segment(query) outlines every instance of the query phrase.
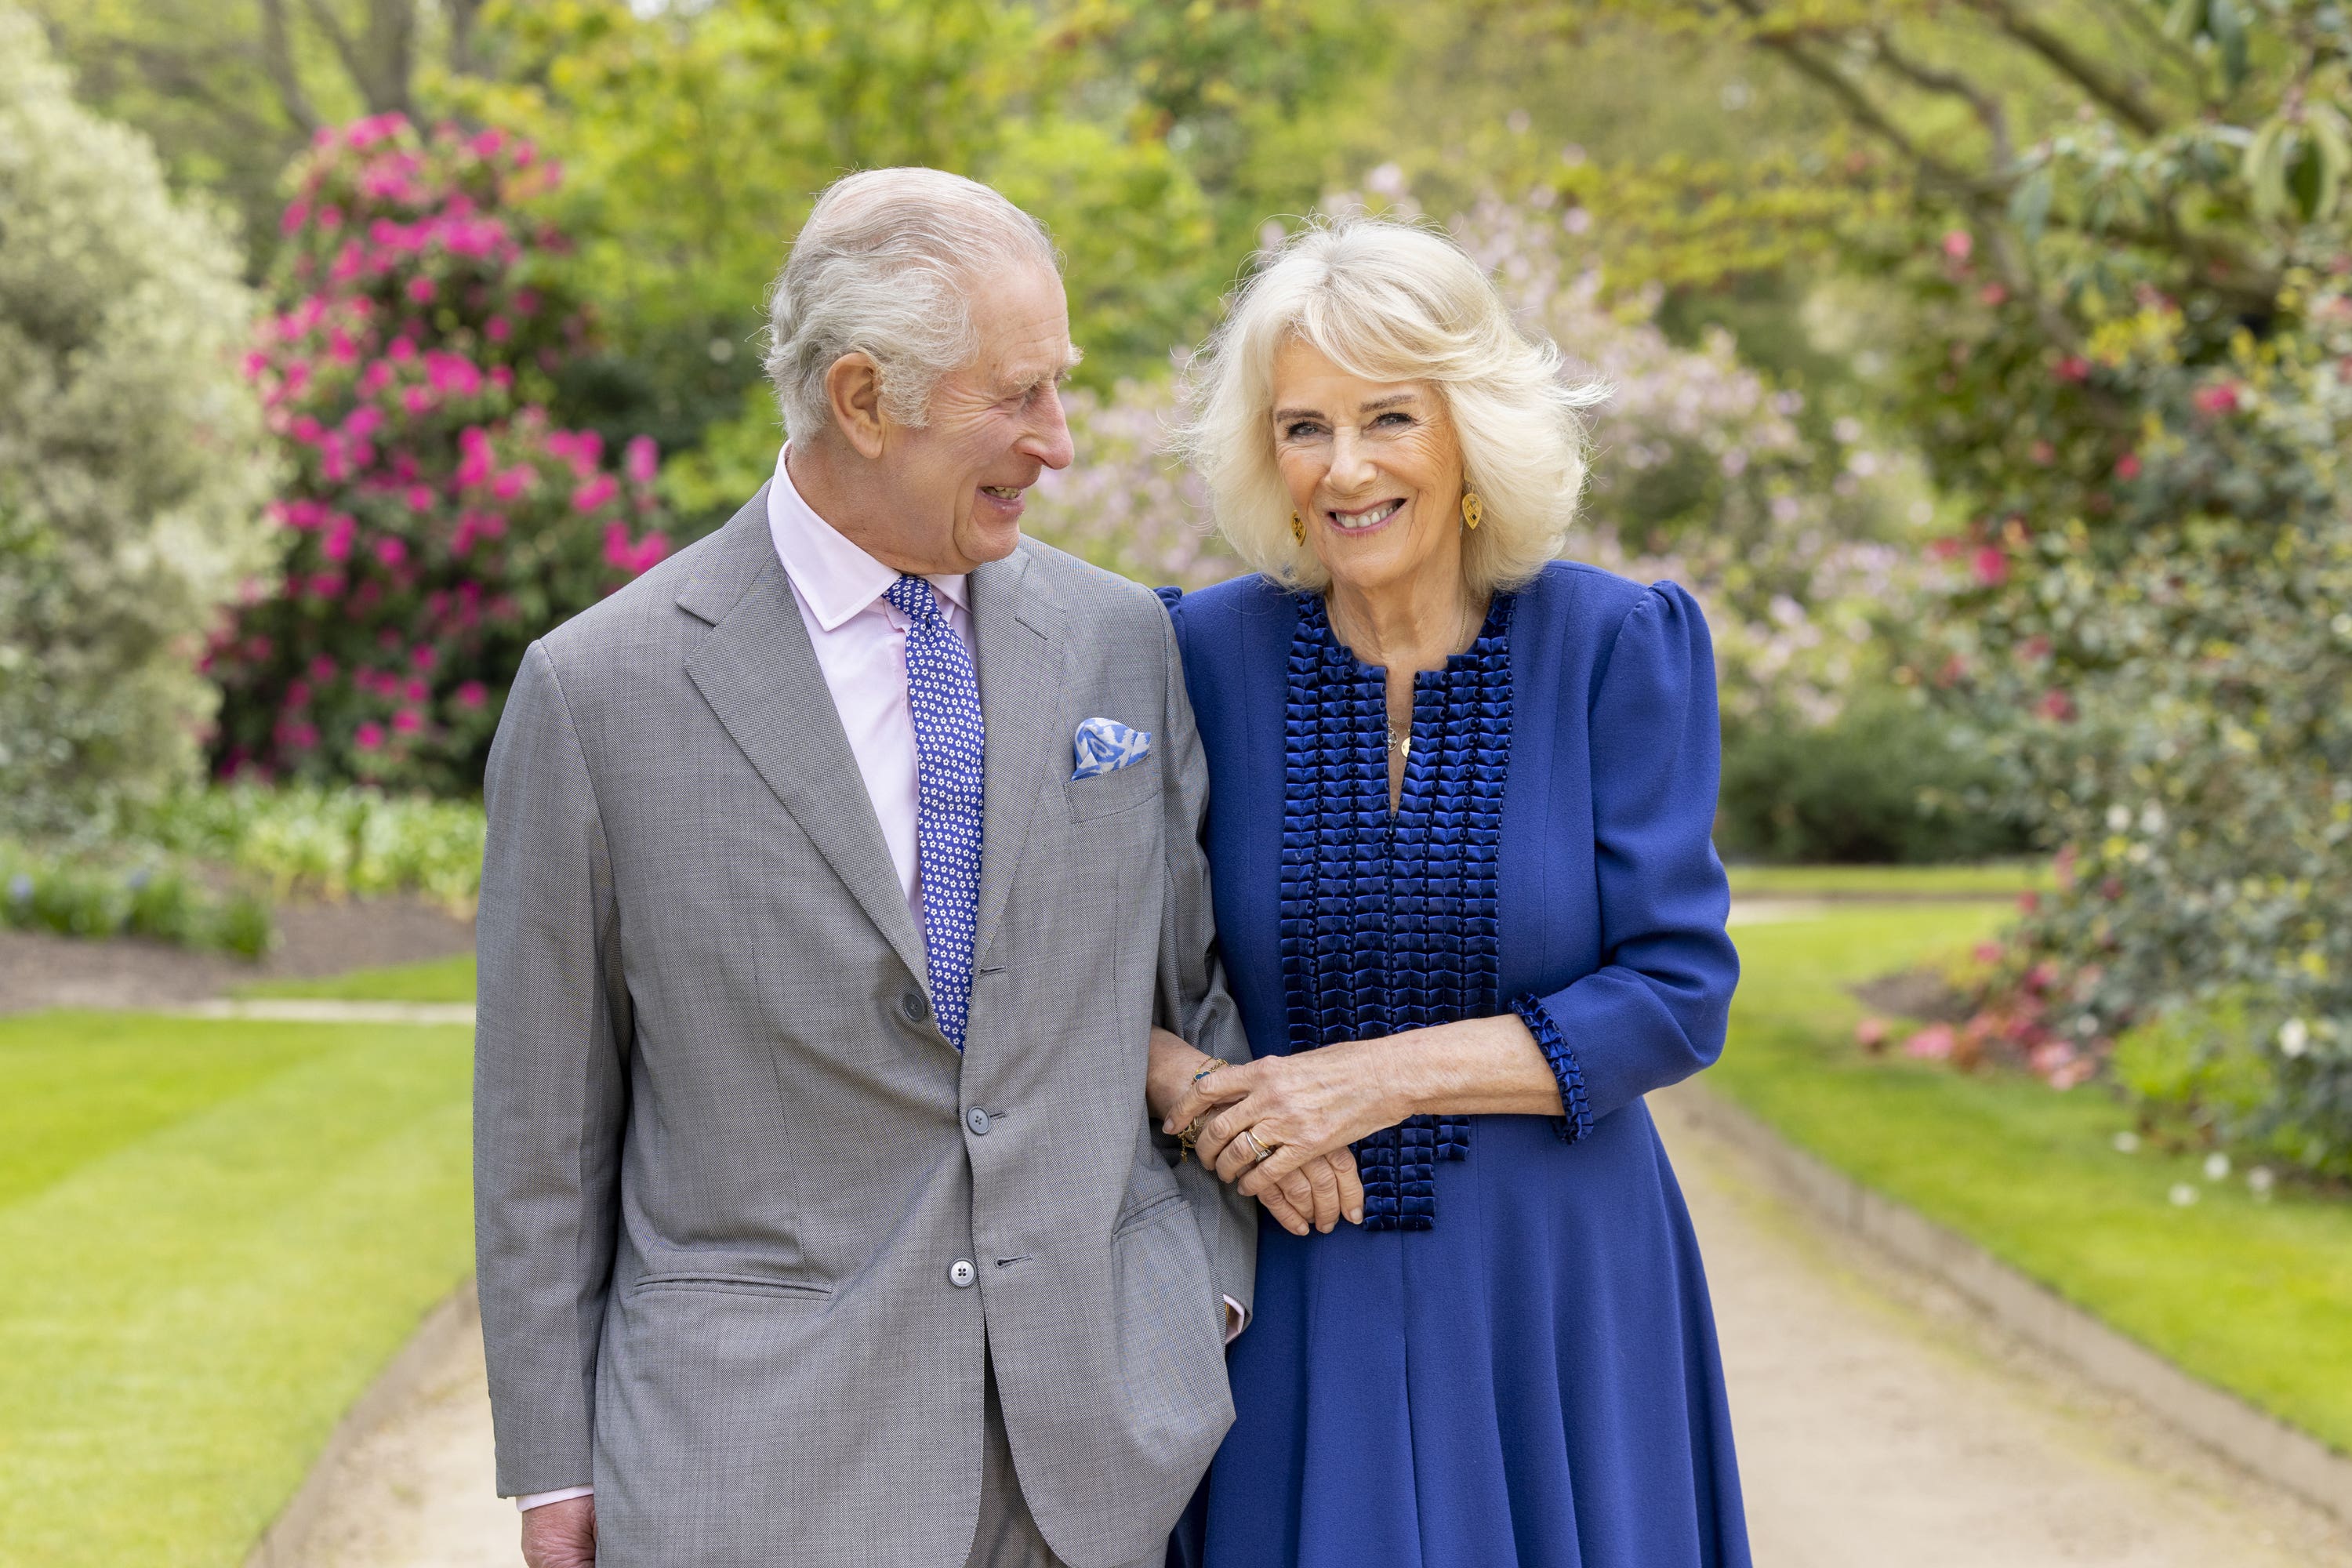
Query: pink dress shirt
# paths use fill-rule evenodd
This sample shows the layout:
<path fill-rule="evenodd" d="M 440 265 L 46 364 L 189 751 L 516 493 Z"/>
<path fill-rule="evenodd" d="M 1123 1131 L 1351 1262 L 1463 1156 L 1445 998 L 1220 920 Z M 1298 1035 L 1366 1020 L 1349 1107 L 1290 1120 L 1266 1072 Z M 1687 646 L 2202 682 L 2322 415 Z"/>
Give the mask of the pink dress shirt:
<path fill-rule="evenodd" d="M 788 474 L 789 447 L 780 456 L 767 501 L 770 531 L 876 813 L 883 836 L 919 933 L 922 919 L 917 835 L 919 805 L 915 740 L 905 669 L 906 617 L 882 596 L 899 576 L 824 521 L 800 495 Z M 972 635 L 967 575 L 929 576 L 941 598 L 947 624 L 971 649 Z M 517 1498 L 523 1510 L 592 1493 L 593 1488 L 580 1487 Z M 1243 1321 L 1240 1306 L 1227 1297 L 1229 1342 Z"/>
<path fill-rule="evenodd" d="M 920 932 L 922 921 L 917 837 L 919 802 L 917 751 L 904 662 L 908 619 L 882 596 L 899 575 L 823 521 L 799 494 L 786 469 L 789 447 L 780 456 L 767 501 L 771 535 L 791 585 L 818 662 L 869 794 L 887 848 Z M 971 651 L 973 644 L 967 575 L 929 576 L 942 601 L 945 621 Z"/>

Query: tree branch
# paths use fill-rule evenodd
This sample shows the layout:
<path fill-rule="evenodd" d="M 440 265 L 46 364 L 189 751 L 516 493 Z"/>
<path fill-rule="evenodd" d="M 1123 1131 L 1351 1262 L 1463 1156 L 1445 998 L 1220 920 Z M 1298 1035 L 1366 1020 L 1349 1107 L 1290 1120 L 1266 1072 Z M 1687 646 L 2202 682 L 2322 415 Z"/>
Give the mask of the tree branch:
<path fill-rule="evenodd" d="M 1901 51 L 1886 30 L 1877 29 L 1872 35 L 1877 60 L 1889 70 L 1926 90 L 1958 98 L 1966 102 L 1991 138 L 1996 165 L 2004 170 L 2014 164 L 2015 157 L 2006 115 L 1997 100 L 1959 72 L 1916 61 Z"/>
<path fill-rule="evenodd" d="M 259 0 L 262 16 L 261 61 L 289 118 L 308 135 L 319 129 L 321 121 L 304 90 L 292 60 L 283 0 Z"/>
<path fill-rule="evenodd" d="M 371 65 L 376 76 L 372 95 L 379 106 L 378 112 L 392 111 L 415 121 L 413 88 L 415 25 L 418 0 L 371 0 L 368 15 L 367 39 Z"/>
<path fill-rule="evenodd" d="M 2163 117 L 2127 85 L 2111 77 L 2073 45 L 2032 18 L 2019 14 L 2007 0 L 1965 0 L 2003 33 L 2035 54 L 2145 137 L 2155 137 L 2166 128 Z"/>
<path fill-rule="evenodd" d="M 378 110 L 367 67 L 354 42 L 326 0 L 307 0 L 306 9 L 320 30 L 324 34 L 352 83 L 359 89 L 363 101 L 372 112 Z"/>
<path fill-rule="evenodd" d="M 1951 187 L 1975 205 L 1991 198 L 1987 186 L 1978 176 L 1940 158 L 1918 144 L 1846 73 L 1804 47 L 1812 36 L 1795 29 L 1763 26 L 1763 0 L 1731 0 L 1735 7 L 1757 25 L 1752 35 L 1759 45 L 1778 54 L 1798 72 L 1830 93 L 1862 128 L 1891 147 L 1934 182 Z"/>
<path fill-rule="evenodd" d="M 481 75 L 481 63 L 475 52 L 476 28 L 483 0 L 445 0 L 449 35 L 447 50 L 449 69 L 457 75 Z"/>

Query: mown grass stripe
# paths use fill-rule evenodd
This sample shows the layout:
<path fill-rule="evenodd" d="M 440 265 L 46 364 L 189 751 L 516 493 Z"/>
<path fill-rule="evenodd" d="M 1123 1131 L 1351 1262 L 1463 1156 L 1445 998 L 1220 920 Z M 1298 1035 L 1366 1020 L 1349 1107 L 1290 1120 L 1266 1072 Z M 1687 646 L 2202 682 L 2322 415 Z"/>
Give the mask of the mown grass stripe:
<path fill-rule="evenodd" d="M 469 1037 L 465 1030 L 207 1024 L 56 1014 L 0 1027 L 0 1082 L 17 1054 L 40 1055 L 83 1035 L 113 1041 L 112 1084 L 135 1080 L 134 1041 L 143 1038 L 159 1070 L 179 1069 L 191 1051 L 246 1063 L 257 1075 L 245 1087 L 127 1143 L 93 1147 L 89 1160 L 0 1210 L 0 1563 L 209 1568 L 234 1564 L 297 1485 L 331 1426 L 429 1309 L 470 1267 Z"/>

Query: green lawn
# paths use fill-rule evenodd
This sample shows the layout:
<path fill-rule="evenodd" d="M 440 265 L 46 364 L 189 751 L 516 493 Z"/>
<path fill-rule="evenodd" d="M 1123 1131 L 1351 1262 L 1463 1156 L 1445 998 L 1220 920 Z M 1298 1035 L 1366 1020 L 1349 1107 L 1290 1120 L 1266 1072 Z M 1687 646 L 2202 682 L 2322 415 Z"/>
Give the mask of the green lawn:
<path fill-rule="evenodd" d="M 2047 861 L 2020 860 L 1969 864 L 1905 866 L 1846 865 L 1736 865 L 1727 868 L 1732 890 L 1738 897 L 1866 897 L 2009 900 L 2024 891 L 2049 888 L 2053 884 Z"/>
<path fill-rule="evenodd" d="M 476 959 L 470 952 L 417 963 L 359 970 L 323 979 L 285 980 L 253 983 L 235 989 L 235 995 L 250 998 L 311 998 L 427 1003 L 473 1001 L 476 989 Z"/>
<path fill-rule="evenodd" d="M 1852 1040 L 1862 1009 L 1843 988 L 1987 934 L 2005 917 L 1990 905 L 1880 905 L 1840 909 L 1824 918 L 1742 928 L 1736 933 L 1745 966 L 1727 1051 L 1705 1081 L 1836 1167 L 1954 1229 L 2187 1369 L 2352 1452 L 2352 1204 L 2286 1194 L 2258 1203 L 2242 1180 L 2206 1181 L 2196 1157 L 2116 1152 L 2112 1140 L 2130 1121 L 2119 1102 L 2097 1086 L 2061 1094 L 2021 1076 L 1964 1076 L 1937 1066 L 1864 1058 Z M 2192 1206 L 2175 1206 L 2169 1190 L 2185 1182 L 2199 1194 Z"/>
<path fill-rule="evenodd" d="M 468 1030 L 191 1022 L 107 1014 L 51 1013 L 0 1019 L 0 1565 L 63 1568 L 233 1568 L 297 1487 L 334 1424 L 421 1320 L 471 1268 Z"/>

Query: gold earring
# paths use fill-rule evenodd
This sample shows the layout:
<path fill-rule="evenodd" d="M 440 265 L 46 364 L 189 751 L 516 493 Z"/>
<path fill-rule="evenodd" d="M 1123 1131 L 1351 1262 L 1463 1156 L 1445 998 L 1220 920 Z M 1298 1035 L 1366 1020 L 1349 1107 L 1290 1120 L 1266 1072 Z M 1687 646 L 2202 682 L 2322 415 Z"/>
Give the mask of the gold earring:
<path fill-rule="evenodd" d="M 1483 510 L 1480 499 L 1475 492 L 1465 492 L 1462 498 L 1461 510 L 1464 524 L 1467 530 L 1474 531 L 1477 529 L 1483 518 Z"/>
<path fill-rule="evenodd" d="M 1299 513 L 1294 510 L 1290 517 L 1290 530 L 1295 543 L 1303 545 L 1306 536 L 1306 529 Z"/>

